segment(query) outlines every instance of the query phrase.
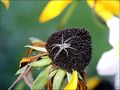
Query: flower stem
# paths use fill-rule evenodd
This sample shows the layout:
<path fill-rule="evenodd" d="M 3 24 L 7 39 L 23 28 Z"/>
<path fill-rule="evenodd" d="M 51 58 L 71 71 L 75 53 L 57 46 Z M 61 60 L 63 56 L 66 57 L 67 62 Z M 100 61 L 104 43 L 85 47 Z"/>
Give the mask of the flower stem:
<path fill-rule="evenodd" d="M 76 8 L 79 2 L 79 0 L 77 1 L 73 1 L 69 8 L 63 17 L 59 24 L 57 28 L 57 30 L 62 30 L 60 29 L 64 28 L 67 23 L 73 12 Z"/>

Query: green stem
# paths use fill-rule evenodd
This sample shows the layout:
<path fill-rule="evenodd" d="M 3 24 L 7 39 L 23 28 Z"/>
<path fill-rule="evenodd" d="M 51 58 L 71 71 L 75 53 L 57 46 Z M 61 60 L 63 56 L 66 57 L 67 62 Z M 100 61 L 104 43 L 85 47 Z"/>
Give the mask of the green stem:
<path fill-rule="evenodd" d="M 77 1 L 73 1 L 69 8 L 65 14 L 60 22 L 60 23 L 57 28 L 57 30 L 62 30 L 60 29 L 64 28 L 67 23 L 73 12 L 77 6 L 79 2 L 79 0 Z"/>

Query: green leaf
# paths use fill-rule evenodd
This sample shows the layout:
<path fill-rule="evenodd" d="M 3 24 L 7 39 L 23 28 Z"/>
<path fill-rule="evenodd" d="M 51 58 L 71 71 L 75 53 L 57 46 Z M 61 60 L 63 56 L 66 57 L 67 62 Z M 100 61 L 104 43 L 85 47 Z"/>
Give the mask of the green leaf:
<path fill-rule="evenodd" d="M 38 61 L 30 63 L 31 66 L 34 67 L 39 67 L 51 64 L 52 62 L 50 58 L 44 58 L 46 59 L 42 59 Z"/>
<path fill-rule="evenodd" d="M 16 75 L 17 75 L 25 71 L 28 66 L 29 65 L 27 65 L 23 67 L 18 70 L 15 74 Z"/>
<path fill-rule="evenodd" d="M 49 74 L 49 78 L 51 78 L 57 73 L 58 69 L 57 69 L 53 71 Z"/>
<path fill-rule="evenodd" d="M 40 58 L 49 58 L 49 56 L 43 56 Z"/>
<path fill-rule="evenodd" d="M 47 51 L 45 47 L 43 47 L 31 46 L 32 45 L 27 45 L 23 47 L 28 47 L 34 49 L 38 51 L 44 52 L 48 52 Z"/>
<path fill-rule="evenodd" d="M 15 90 L 24 90 L 25 89 L 25 85 L 26 85 L 24 81 L 25 80 L 22 80 L 18 83 L 17 84 L 14 89 Z"/>
<path fill-rule="evenodd" d="M 82 76 L 78 73 L 78 75 L 79 79 L 83 80 Z"/>
<path fill-rule="evenodd" d="M 67 77 L 69 83 L 70 80 L 72 75 L 70 74 L 72 73 L 67 72 Z"/>
<path fill-rule="evenodd" d="M 68 82 L 67 78 L 65 78 L 62 83 L 61 88 L 61 90 L 64 90 L 64 88 L 68 83 Z"/>
<path fill-rule="evenodd" d="M 54 78 L 53 85 L 53 90 L 60 90 L 61 85 L 65 75 L 65 71 L 60 69 L 59 69 Z"/>
<path fill-rule="evenodd" d="M 40 73 L 33 83 L 32 88 L 32 90 L 40 90 L 41 89 L 47 84 L 49 77 L 48 78 L 49 71 L 51 67 L 51 65 L 47 67 L 44 71 Z"/>

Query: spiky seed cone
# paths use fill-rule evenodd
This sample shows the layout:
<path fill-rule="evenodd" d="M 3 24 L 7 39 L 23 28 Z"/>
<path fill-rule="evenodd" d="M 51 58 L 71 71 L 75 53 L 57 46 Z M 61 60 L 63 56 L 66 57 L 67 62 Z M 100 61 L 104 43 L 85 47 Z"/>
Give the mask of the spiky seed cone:
<path fill-rule="evenodd" d="M 77 28 L 70 28 L 72 29 L 67 29 L 53 33 L 49 38 L 46 45 L 46 48 L 49 54 L 49 56 L 52 60 L 53 63 L 61 67 L 62 68 L 63 68 L 69 72 L 71 72 L 73 69 L 79 71 L 77 72 L 82 72 L 89 63 L 91 59 L 92 49 L 91 40 L 91 36 L 89 32 L 84 28 L 81 29 Z M 62 46 L 61 47 L 57 46 L 55 48 L 55 44 L 57 44 L 61 45 L 62 42 L 62 40 L 63 38 L 63 42 L 68 44 L 70 45 L 66 45 L 64 46 L 63 44 L 63 47 L 66 49 L 62 49 L 58 55 L 56 55 L 58 52 L 62 47 Z M 67 41 L 67 42 L 64 41 L 68 40 Z M 73 47 L 71 48 L 68 47 Z"/>

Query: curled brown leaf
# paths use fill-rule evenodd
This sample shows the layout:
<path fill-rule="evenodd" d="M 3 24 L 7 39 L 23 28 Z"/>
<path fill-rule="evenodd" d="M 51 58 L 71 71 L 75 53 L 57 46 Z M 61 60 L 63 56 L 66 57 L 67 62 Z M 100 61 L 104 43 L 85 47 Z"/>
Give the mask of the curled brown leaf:
<path fill-rule="evenodd" d="M 31 89 L 34 79 L 33 78 L 31 71 L 30 71 L 24 75 L 23 78 L 25 82 L 29 87 Z"/>

